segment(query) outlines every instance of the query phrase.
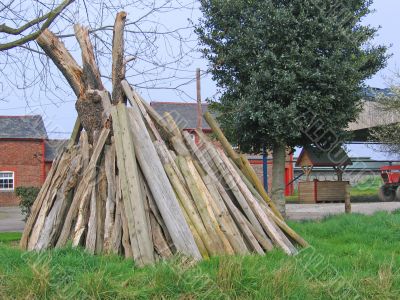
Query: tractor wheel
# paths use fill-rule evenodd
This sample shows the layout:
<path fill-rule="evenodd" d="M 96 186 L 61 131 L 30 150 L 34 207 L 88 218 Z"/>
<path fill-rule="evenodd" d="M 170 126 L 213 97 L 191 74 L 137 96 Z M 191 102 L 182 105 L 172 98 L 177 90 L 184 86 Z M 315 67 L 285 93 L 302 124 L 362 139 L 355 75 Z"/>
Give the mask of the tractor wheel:
<path fill-rule="evenodd" d="M 399 185 L 396 189 L 396 201 L 400 201 L 400 187 Z"/>
<path fill-rule="evenodd" d="M 379 190 L 378 195 L 379 199 L 383 202 L 387 202 L 394 201 L 397 193 L 395 191 L 392 187 L 384 185 L 382 185 Z"/>

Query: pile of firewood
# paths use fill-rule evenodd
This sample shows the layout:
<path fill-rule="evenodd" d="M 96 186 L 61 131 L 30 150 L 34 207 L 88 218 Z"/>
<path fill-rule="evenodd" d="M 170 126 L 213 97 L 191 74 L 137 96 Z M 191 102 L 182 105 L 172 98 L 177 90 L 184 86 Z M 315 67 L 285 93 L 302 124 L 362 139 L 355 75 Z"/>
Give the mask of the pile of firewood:
<path fill-rule="evenodd" d="M 266 193 L 246 158 L 237 154 L 231 147 L 210 115 L 206 113 L 206 118 L 219 141 L 212 141 L 198 129 L 197 133 L 200 142 L 196 144 L 189 133 L 180 131 L 170 114 L 160 116 L 149 106 L 121 76 L 122 47 L 121 39 L 125 14 L 119 13 L 116 20 L 113 45 L 113 96 L 104 90 L 95 61 L 87 30 L 79 26 L 75 28 L 77 38 L 82 49 L 83 68 L 79 67 L 58 39 L 47 30 L 37 41 L 65 75 L 78 97 L 77 106 L 80 120 L 75 127 L 70 144 L 56 159 L 33 206 L 20 243 L 22 249 L 39 250 L 68 245 L 81 246 L 91 253 L 115 253 L 133 259 L 139 265 L 150 264 L 178 253 L 200 260 L 214 255 L 259 253 L 263 254 L 276 247 L 291 255 L 297 253 L 296 245 L 306 247 L 307 243 L 286 224 Z"/>

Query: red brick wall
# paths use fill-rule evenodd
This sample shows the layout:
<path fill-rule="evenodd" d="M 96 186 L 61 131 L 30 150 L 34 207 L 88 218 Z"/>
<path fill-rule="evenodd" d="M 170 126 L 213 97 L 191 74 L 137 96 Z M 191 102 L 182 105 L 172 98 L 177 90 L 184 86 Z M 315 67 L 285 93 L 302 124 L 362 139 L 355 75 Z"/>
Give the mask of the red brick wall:
<path fill-rule="evenodd" d="M 35 140 L 15 140 L 11 141 L 5 140 L 0 140 L 0 171 L 14 171 L 14 188 L 22 186 L 25 187 L 34 186 L 39 187 L 42 185 L 44 178 L 44 170 L 43 157 L 44 145 L 43 141 Z M 15 196 L 14 192 L 4 192 L 0 191 L 0 206 L 18 205 L 19 199 Z"/>

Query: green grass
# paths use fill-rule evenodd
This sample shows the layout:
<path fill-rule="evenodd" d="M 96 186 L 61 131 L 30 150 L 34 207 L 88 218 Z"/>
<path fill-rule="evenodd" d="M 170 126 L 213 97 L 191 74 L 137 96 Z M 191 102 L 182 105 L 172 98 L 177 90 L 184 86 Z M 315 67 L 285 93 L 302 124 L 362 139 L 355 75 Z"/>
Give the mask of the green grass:
<path fill-rule="evenodd" d="M 21 237 L 21 233 L 19 232 L 3 232 L 5 233 L 0 233 L 0 243 L 7 243 L 19 241 Z"/>
<path fill-rule="evenodd" d="M 313 246 L 294 257 L 288 257 L 280 251 L 274 251 L 264 256 L 254 255 L 216 258 L 196 264 L 178 257 L 168 262 L 161 262 L 152 267 L 137 269 L 132 262 L 115 256 L 92 256 L 79 249 L 63 249 L 47 251 L 40 254 L 22 252 L 14 246 L 0 242 L 0 299 L 176 299 L 355 299 L 400 299 L 400 211 L 393 214 L 379 213 L 373 216 L 343 215 L 316 222 L 289 223 Z M 0 240 L 10 240 L 9 234 L 0 234 Z"/>

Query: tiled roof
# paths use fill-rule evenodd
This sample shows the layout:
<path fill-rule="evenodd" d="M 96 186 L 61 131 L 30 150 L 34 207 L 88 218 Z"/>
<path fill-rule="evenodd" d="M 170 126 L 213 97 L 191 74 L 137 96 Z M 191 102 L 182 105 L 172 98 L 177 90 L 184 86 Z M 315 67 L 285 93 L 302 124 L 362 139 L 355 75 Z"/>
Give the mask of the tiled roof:
<path fill-rule="evenodd" d="M 177 123 L 180 129 L 193 129 L 197 127 L 197 103 L 189 103 L 167 102 L 151 102 L 150 104 L 162 117 L 165 112 L 169 112 Z M 203 117 L 202 126 L 203 129 L 211 129 Z M 208 104 L 202 104 L 202 113 L 204 114 L 208 109 Z"/>
<path fill-rule="evenodd" d="M 56 157 L 60 150 L 68 144 L 68 140 L 52 139 L 45 141 L 45 161 L 50 162 L 54 161 Z"/>
<path fill-rule="evenodd" d="M 350 159 L 345 151 L 340 147 L 328 152 L 327 151 L 323 151 L 318 148 L 314 146 L 308 145 L 303 148 L 296 162 L 296 166 L 301 165 L 302 159 L 306 152 L 313 166 L 339 166 L 351 165 L 352 163 L 351 159 Z"/>
<path fill-rule="evenodd" d="M 32 115 L 28 116 L 0 116 L 0 138 L 27 139 L 47 139 L 47 134 L 42 117 L 39 115 Z"/>

